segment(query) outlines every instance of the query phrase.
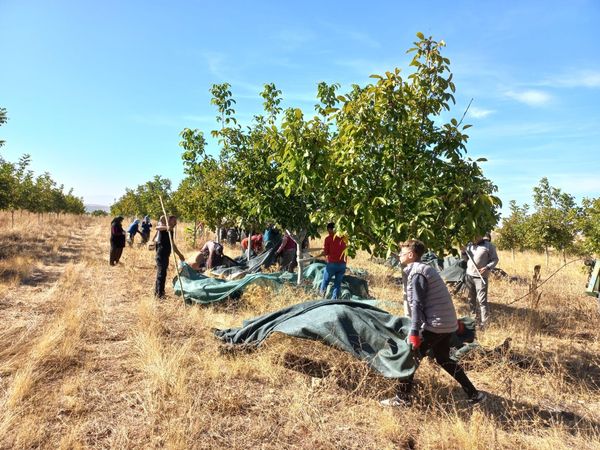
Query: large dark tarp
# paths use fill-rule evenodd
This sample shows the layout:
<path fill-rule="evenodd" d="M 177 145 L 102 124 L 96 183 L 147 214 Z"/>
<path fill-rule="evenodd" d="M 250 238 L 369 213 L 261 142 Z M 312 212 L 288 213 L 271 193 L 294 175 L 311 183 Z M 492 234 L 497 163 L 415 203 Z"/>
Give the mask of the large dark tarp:
<path fill-rule="evenodd" d="M 244 321 L 241 327 L 215 331 L 216 336 L 227 343 L 254 347 L 258 346 L 273 333 L 278 332 L 295 337 L 320 341 L 347 352 L 365 361 L 374 369 L 386 377 L 404 379 L 414 373 L 416 361 L 406 339 L 410 326 L 410 319 L 393 315 L 374 306 L 381 303 L 376 300 L 365 301 L 319 300 L 293 305 L 265 315 Z M 451 358 L 458 360 L 474 349 L 480 349 L 479 345 L 473 342 L 475 338 L 475 324 L 473 319 L 466 317 L 460 319 L 465 329 L 461 336 L 454 332 L 451 336 Z"/>
<path fill-rule="evenodd" d="M 225 342 L 257 346 L 274 332 L 279 332 L 292 336 L 320 341 L 350 353 L 359 358 L 368 362 L 370 366 L 386 377 L 392 378 L 405 379 L 414 373 L 415 361 L 409 346 L 405 340 L 410 328 L 410 320 L 404 317 L 395 316 L 374 306 L 375 301 L 319 300 L 294 305 L 244 322 L 242 327 L 215 331 L 216 335 Z"/>

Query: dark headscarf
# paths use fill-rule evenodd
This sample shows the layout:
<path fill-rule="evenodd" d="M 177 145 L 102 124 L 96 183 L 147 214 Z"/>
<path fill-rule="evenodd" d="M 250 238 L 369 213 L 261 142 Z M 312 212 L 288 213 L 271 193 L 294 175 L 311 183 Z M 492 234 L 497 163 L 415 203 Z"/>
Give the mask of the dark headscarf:
<path fill-rule="evenodd" d="M 119 224 L 121 224 L 121 222 L 125 219 L 121 216 L 117 216 L 112 220 L 111 225 L 112 226 Z"/>

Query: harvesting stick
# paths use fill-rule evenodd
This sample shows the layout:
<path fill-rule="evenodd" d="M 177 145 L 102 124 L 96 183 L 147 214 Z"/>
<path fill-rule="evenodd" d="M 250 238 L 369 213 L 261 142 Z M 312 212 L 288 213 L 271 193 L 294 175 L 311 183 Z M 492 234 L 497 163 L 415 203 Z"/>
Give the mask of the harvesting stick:
<path fill-rule="evenodd" d="M 167 223 L 167 234 L 169 238 L 172 250 L 174 248 L 174 244 L 169 228 L 168 221 L 169 223 L 168 216 L 166 212 L 163 202 L 162 197 L 158 195 L 160 201 L 163 214 Z M 185 296 L 182 283 L 180 276 L 179 271 L 177 260 L 174 252 L 172 251 L 171 253 L 173 257 L 175 264 L 176 271 L 177 277 L 180 287 L 182 297 L 185 305 L 186 304 L 185 300 Z"/>
<path fill-rule="evenodd" d="M 477 273 L 482 282 L 484 286 L 487 284 L 474 261 L 474 260 L 471 254 L 469 246 L 467 246 L 466 251 L 467 254 L 470 260 L 477 270 Z"/>

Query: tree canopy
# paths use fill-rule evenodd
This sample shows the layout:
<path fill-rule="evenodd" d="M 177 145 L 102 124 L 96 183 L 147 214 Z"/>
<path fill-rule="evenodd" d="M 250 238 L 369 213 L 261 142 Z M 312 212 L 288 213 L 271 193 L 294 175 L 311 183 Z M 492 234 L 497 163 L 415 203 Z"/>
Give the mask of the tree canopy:
<path fill-rule="evenodd" d="M 433 250 L 445 250 L 493 227 L 498 219 L 499 198 L 493 194 L 498 190 L 483 174 L 480 165 L 466 156 L 469 126 L 454 118 L 446 122 L 441 119 L 450 112 L 455 90 L 449 61 L 441 52 L 445 44 L 419 34 L 412 51 L 411 73 L 403 77 L 399 68 L 381 75 L 372 75 L 373 82 L 362 86 L 354 84 L 348 93 L 338 94 L 339 84 L 320 83 L 317 88 L 316 114 L 310 118 L 299 108 L 282 108 L 282 92 L 273 84 L 265 84 L 263 91 L 263 113 L 255 115 L 251 124 L 243 128 L 235 116 L 235 101 L 228 83 L 213 86 L 211 103 L 216 106 L 218 128 L 211 132 L 222 147 L 217 158 L 205 152 L 206 141 L 201 131 L 186 129 L 181 132 L 184 164 L 188 178 L 179 186 L 197 207 L 193 214 L 203 216 L 211 224 L 228 222 L 247 227 L 263 226 L 271 221 L 283 227 L 313 233 L 327 221 L 336 221 L 339 230 L 351 236 L 350 253 L 360 248 L 380 254 L 395 248 L 398 241 L 413 237 L 423 239 Z"/>
<path fill-rule="evenodd" d="M 36 176 L 29 168 L 31 161 L 30 155 L 24 153 L 17 163 L 7 161 L 0 154 L 0 210 L 26 210 L 37 213 L 48 213 L 46 212 L 81 214 L 86 213 L 82 199 L 74 195 L 72 190 L 65 192 L 64 185 L 58 185 L 48 172 Z M 5 108 L 0 108 L 0 126 L 6 123 L 7 117 Z M 6 141 L 0 141 L 0 148 Z"/>

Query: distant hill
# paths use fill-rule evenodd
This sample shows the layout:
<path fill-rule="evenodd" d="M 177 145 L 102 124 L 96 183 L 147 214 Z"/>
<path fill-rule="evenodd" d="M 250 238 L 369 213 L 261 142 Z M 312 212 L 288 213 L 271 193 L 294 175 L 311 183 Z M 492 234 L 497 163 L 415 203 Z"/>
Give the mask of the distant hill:
<path fill-rule="evenodd" d="M 110 207 L 105 205 L 93 204 L 85 204 L 84 206 L 87 213 L 90 213 L 96 210 L 101 210 L 106 212 L 110 212 Z"/>

